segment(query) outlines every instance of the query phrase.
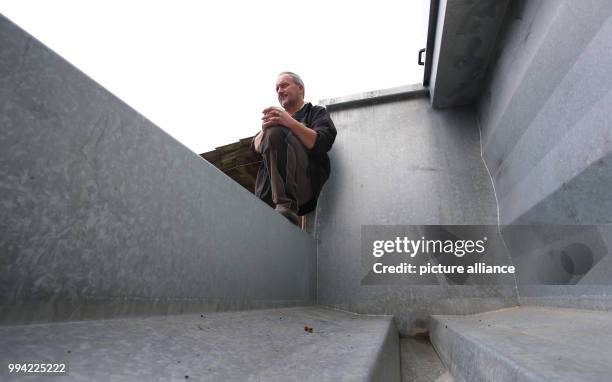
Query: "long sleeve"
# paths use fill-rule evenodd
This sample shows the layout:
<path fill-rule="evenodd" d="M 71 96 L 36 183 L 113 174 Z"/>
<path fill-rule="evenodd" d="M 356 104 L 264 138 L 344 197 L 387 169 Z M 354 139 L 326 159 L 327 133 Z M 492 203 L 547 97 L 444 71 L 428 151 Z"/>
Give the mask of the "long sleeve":
<path fill-rule="evenodd" d="M 334 142 L 337 132 L 333 122 L 325 108 L 317 108 L 313 116 L 311 124 L 309 127 L 314 130 L 317 134 L 316 140 L 314 145 L 310 152 L 320 158 L 330 150 Z"/>

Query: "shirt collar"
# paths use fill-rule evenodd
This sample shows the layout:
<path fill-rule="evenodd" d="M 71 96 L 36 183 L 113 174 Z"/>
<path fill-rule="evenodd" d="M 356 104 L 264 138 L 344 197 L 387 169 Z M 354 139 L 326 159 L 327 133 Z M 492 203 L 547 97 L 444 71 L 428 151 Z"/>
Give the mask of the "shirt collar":
<path fill-rule="evenodd" d="M 294 114 L 293 112 L 293 116 L 298 116 L 296 115 L 303 113 L 301 112 L 305 111 L 306 106 L 309 104 L 309 103 L 305 102 L 301 108 L 297 111 Z"/>

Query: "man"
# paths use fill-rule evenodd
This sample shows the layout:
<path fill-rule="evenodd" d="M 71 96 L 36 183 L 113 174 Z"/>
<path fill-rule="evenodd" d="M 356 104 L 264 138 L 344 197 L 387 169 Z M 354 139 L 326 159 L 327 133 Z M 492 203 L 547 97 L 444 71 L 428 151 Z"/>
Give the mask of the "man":
<path fill-rule="evenodd" d="M 305 89 L 303 81 L 297 74 L 290 72 L 283 72 L 279 75 L 276 85 L 277 98 L 282 107 L 271 106 L 263 110 L 262 129 L 254 138 L 252 144 L 254 151 L 261 154 L 263 159 L 256 179 L 255 194 L 296 225 L 299 216 L 314 210 L 321 188 L 330 175 L 330 163 L 327 153 L 331 148 L 337 133 L 334 125 L 325 108 L 304 102 Z"/>

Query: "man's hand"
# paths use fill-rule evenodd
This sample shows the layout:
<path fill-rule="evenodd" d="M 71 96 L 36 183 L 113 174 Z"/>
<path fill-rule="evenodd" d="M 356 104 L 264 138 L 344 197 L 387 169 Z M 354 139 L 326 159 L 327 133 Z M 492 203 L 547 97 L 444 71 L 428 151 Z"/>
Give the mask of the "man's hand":
<path fill-rule="evenodd" d="M 283 109 L 279 107 L 272 106 L 263 110 L 262 125 L 262 130 L 268 127 L 277 125 L 281 125 L 287 127 L 291 129 L 298 123 L 288 112 Z"/>
<path fill-rule="evenodd" d="M 308 128 L 296 120 L 285 110 L 279 107 L 270 106 L 263 111 L 264 116 L 262 118 L 262 131 L 255 137 L 255 150 L 261 153 L 261 142 L 264 130 L 269 127 L 281 125 L 287 127 L 304 145 L 308 149 L 312 149 L 316 143 L 317 133 L 313 130 Z"/>
<path fill-rule="evenodd" d="M 263 137 L 263 132 L 267 127 L 281 125 L 291 129 L 293 129 L 296 124 L 300 124 L 290 114 L 283 109 L 279 107 L 272 106 L 263 110 L 262 125 L 262 129 L 255 138 L 254 145 L 256 152 L 261 153 L 261 141 Z"/>

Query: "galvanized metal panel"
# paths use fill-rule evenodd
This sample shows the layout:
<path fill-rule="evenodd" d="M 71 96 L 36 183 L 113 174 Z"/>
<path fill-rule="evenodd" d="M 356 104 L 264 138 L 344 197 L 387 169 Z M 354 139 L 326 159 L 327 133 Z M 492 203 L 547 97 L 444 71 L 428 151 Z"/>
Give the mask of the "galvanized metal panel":
<path fill-rule="evenodd" d="M 315 296 L 315 244 L 313 238 L 290 223 L 232 180 L 172 138 L 68 63 L 4 18 L 0 16 L 0 153 L 0 188 L 2 195 L 0 212 L 0 323 L 112 317 L 120 315 L 177 313 L 189 311 L 241 309 L 312 304 Z"/>
<path fill-rule="evenodd" d="M 362 313 L 376 313 L 395 314 L 403 333 L 415 326 L 423 326 L 429 313 L 466 313 L 516 304 L 514 285 L 462 286 L 361 285 L 360 230 L 361 225 L 474 224 L 497 224 L 495 197 L 491 182 L 480 155 L 479 135 L 473 108 L 442 111 L 431 110 L 427 97 L 422 94 L 415 98 L 350 108 L 332 107 L 332 117 L 338 130 L 338 136 L 331 152 L 332 174 L 322 193 L 318 208 L 318 303 Z"/>

